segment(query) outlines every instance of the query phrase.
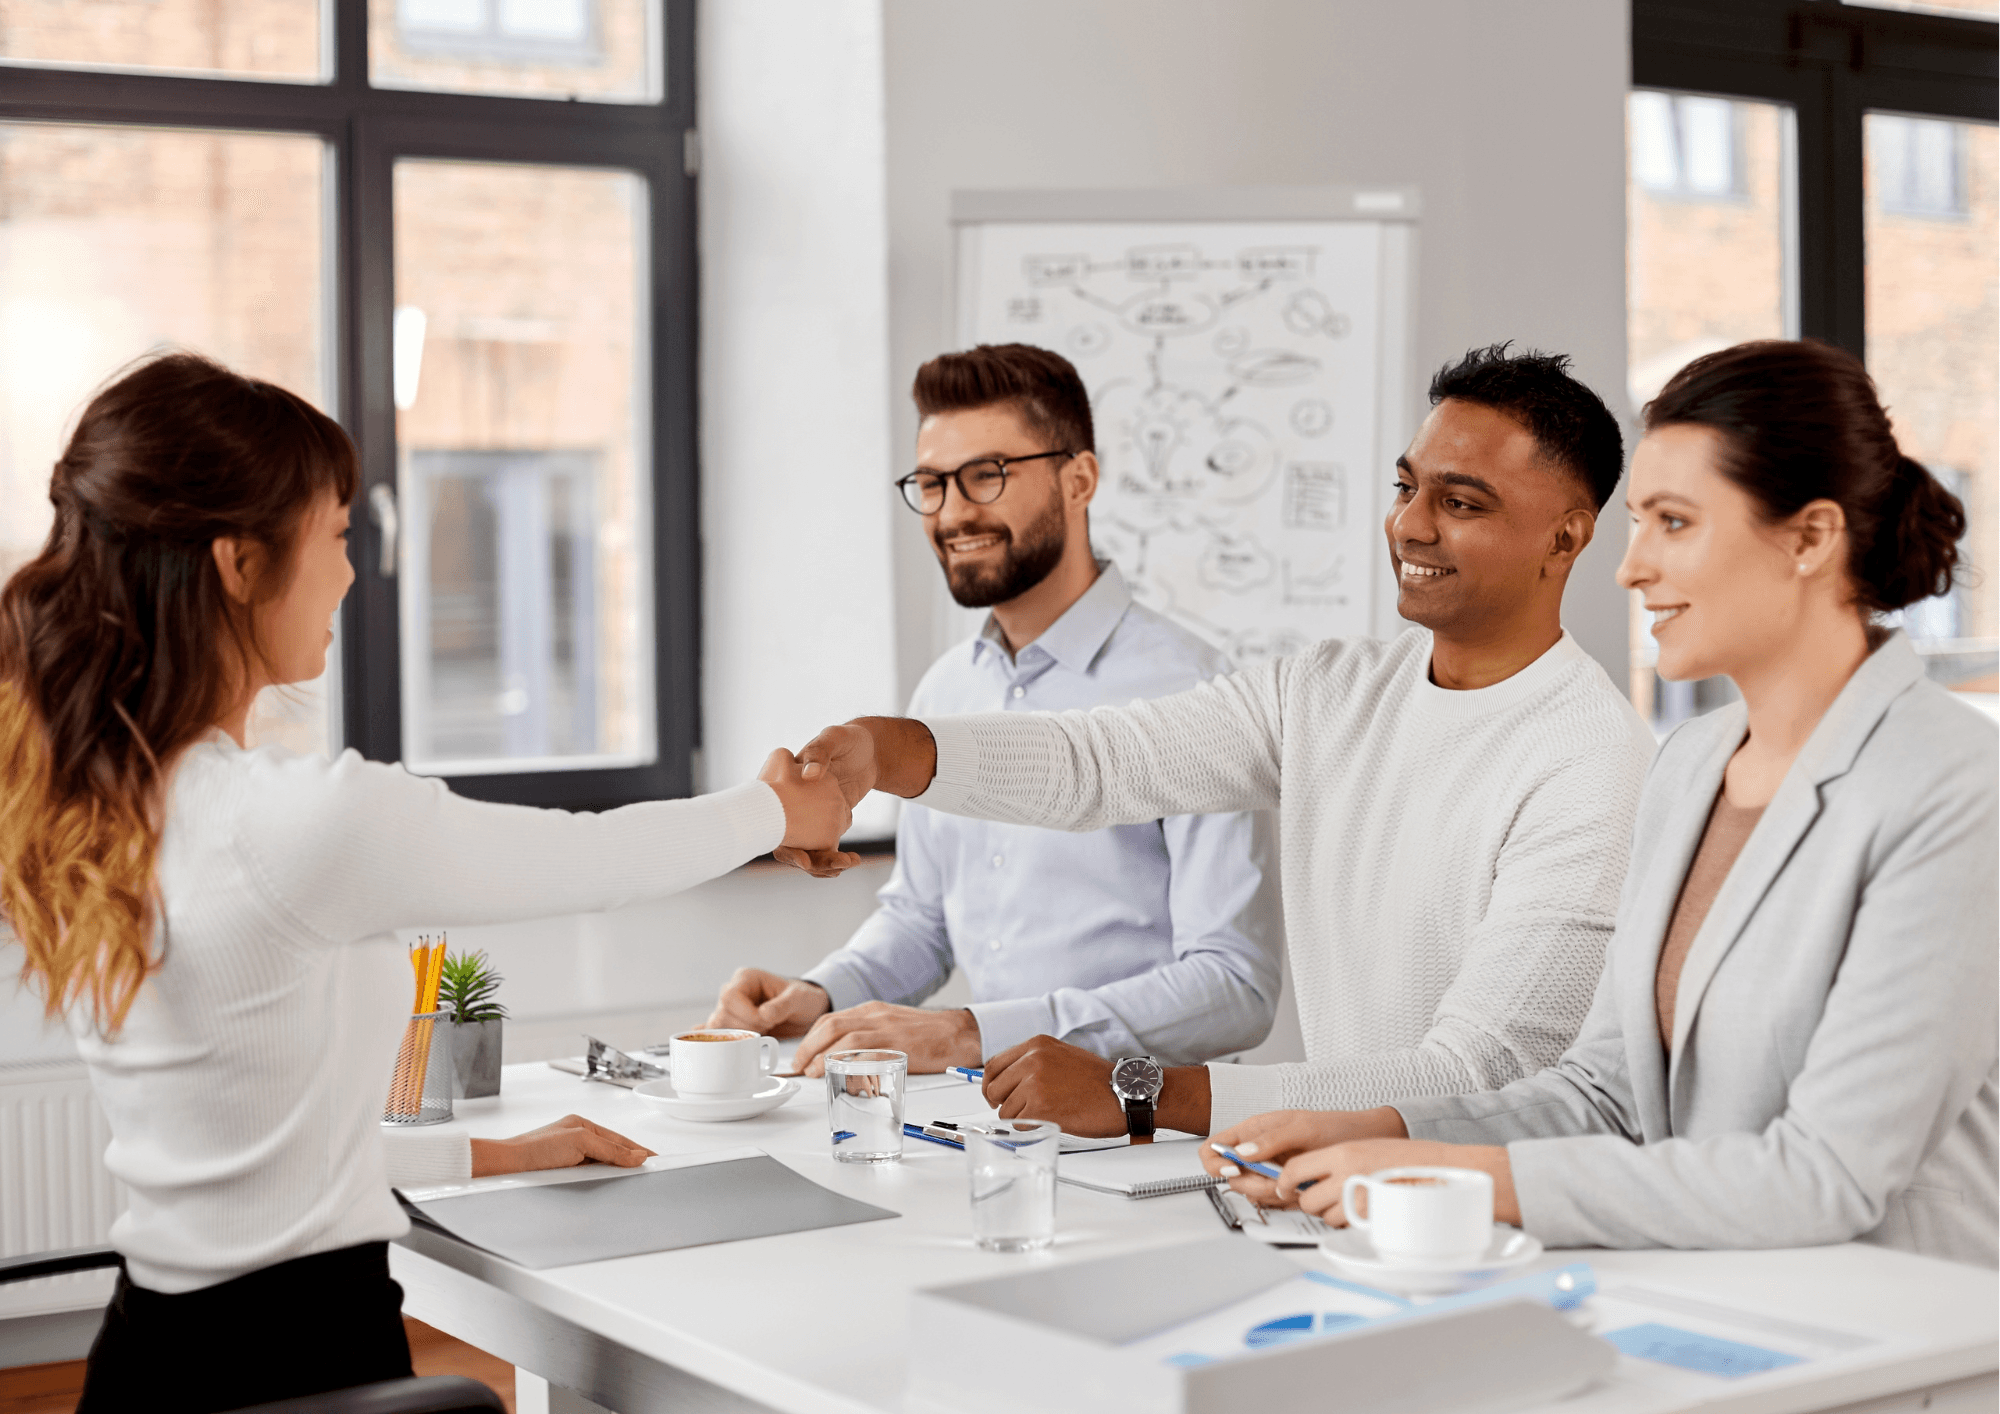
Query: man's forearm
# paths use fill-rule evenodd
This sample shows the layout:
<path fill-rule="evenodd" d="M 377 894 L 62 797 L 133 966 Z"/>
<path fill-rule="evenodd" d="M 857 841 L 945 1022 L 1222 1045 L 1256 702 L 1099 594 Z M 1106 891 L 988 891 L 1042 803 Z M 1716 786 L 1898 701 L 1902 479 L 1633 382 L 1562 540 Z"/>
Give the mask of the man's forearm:
<path fill-rule="evenodd" d="M 876 789 L 905 798 L 913 798 L 924 793 L 934 779 L 936 768 L 936 746 L 929 729 L 916 719 L 888 717 L 863 717 L 851 724 L 868 731 L 873 741 L 877 773 Z"/>
<path fill-rule="evenodd" d="M 1208 1134 L 1211 1103 L 1209 1074 L 1206 1066 L 1167 1067 L 1161 1093 L 1156 1106 L 1156 1126 L 1161 1128 L 1199 1135 Z"/>

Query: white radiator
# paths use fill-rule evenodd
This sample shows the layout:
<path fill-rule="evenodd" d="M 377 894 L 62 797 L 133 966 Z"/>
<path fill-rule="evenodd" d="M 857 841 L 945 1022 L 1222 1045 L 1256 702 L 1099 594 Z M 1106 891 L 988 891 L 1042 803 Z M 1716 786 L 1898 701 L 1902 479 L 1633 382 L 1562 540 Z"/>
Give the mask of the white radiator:
<path fill-rule="evenodd" d="M 127 1199 L 124 1189 L 106 1170 L 103 1160 L 109 1129 L 96 1103 L 81 1061 L 71 1059 L 0 1062 L 0 1256 L 102 1244 Z M 108 1298 L 116 1272 L 99 1271 L 0 1286 L 0 1318 L 101 1306 Z"/>

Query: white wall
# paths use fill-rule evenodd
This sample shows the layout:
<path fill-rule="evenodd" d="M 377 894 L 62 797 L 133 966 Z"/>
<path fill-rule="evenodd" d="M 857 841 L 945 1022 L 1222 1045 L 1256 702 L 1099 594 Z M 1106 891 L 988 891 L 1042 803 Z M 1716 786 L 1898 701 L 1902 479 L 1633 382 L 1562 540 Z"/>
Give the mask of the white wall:
<path fill-rule="evenodd" d="M 704 772 L 708 789 L 746 779 L 775 745 L 797 747 L 824 724 L 896 708 L 888 512 L 890 507 L 888 316 L 880 13 L 872 3 L 724 2 L 703 4 L 698 17 L 698 109 L 703 151 L 700 202 Z M 877 798 L 857 825 L 875 835 L 894 829 L 891 803 Z"/>
<path fill-rule="evenodd" d="M 891 366 L 899 452 L 915 440 L 904 390 L 917 363 L 951 346 L 949 195 L 954 188 L 1143 188 L 1232 185 L 1413 184 L 1421 188 L 1416 365 L 1422 376 L 1468 347 L 1506 338 L 1575 355 L 1577 373 L 1621 412 L 1625 377 L 1623 102 L 1628 79 L 1627 6 L 1613 0 L 1018 0 L 885 0 Z M 962 630 L 914 525 L 897 524 L 899 682 L 906 693 L 932 654 Z M 1614 512 L 1572 581 L 1565 615 L 1580 640 L 1623 684 L 1627 647 L 1624 597 L 1611 584 L 1624 518 Z"/>

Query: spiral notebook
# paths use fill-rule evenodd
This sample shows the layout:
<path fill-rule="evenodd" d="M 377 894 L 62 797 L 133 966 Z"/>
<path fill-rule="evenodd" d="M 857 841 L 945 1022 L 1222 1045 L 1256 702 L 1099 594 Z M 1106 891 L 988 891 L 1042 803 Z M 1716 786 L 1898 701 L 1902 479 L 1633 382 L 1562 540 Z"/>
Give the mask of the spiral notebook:
<path fill-rule="evenodd" d="M 1063 1153 L 1058 1160 L 1058 1178 L 1062 1183 L 1128 1198 L 1146 1198 L 1211 1189 L 1222 1182 L 1202 1169 L 1199 1154 L 1199 1141 L 1190 1136 L 1085 1153 Z"/>

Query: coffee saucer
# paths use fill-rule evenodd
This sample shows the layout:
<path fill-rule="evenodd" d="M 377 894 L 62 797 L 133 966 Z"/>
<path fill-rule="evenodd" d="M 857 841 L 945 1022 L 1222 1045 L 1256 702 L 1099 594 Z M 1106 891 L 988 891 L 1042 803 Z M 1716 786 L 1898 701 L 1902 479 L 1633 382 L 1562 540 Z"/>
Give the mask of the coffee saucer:
<path fill-rule="evenodd" d="M 723 1122 L 754 1118 L 780 1106 L 798 1092 L 799 1082 L 796 1078 L 771 1076 L 764 1079 L 757 1090 L 746 1096 L 718 1098 L 682 1097 L 674 1090 L 670 1079 L 652 1080 L 634 1087 L 631 1093 L 666 1112 L 671 1117 L 690 1122 Z"/>
<path fill-rule="evenodd" d="M 1496 1224 L 1487 1251 L 1473 1264 L 1438 1264 L 1388 1261 L 1377 1255 L 1367 1234 L 1350 1227 L 1332 1229 L 1318 1242 L 1320 1252 L 1347 1276 L 1380 1288 L 1414 1294 L 1436 1294 L 1482 1285 L 1525 1267 L 1543 1254 L 1542 1244 L 1533 1236 L 1506 1225 Z"/>

